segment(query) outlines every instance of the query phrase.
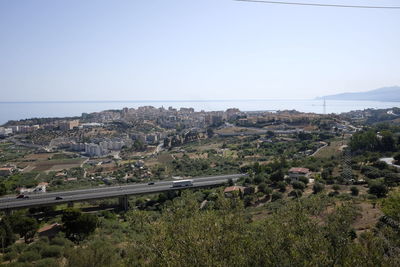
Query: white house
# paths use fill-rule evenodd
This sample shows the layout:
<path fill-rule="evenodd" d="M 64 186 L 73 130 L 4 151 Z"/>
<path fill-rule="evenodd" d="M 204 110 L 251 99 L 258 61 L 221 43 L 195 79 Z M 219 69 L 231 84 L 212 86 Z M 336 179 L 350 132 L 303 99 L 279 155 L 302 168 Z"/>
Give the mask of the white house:
<path fill-rule="evenodd" d="M 289 170 L 289 177 L 292 179 L 298 180 L 300 176 L 301 177 L 305 177 L 309 178 L 311 172 L 308 168 L 294 167 Z"/>

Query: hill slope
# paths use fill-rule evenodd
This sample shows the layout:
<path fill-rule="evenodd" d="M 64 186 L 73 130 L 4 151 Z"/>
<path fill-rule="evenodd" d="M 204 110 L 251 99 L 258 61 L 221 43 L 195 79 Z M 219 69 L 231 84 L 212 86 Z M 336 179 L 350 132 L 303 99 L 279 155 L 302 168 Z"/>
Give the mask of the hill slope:
<path fill-rule="evenodd" d="M 345 93 L 333 95 L 330 95 L 322 97 L 316 98 L 318 99 L 337 100 L 358 100 L 373 101 L 396 102 L 400 102 L 400 87 L 398 86 L 394 86 L 392 87 L 387 87 L 381 88 L 374 90 L 365 92 L 351 93 Z"/>

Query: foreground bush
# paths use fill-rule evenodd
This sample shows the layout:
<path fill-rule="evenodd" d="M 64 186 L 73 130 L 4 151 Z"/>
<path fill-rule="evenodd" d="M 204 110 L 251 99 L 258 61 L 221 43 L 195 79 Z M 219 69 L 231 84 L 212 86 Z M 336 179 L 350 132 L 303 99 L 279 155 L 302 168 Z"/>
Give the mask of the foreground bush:
<path fill-rule="evenodd" d="M 382 265 L 390 265 L 399 258 L 397 254 L 388 259 L 385 255 L 385 249 L 379 246 L 375 237 L 367 236 L 359 243 L 354 241 L 355 233 L 351 226 L 358 214 L 357 210 L 350 204 L 344 204 L 338 207 L 324 219 L 322 223 L 314 218 L 320 216 L 330 202 L 329 198 L 318 195 L 309 198 L 289 202 L 279 208 L 266 218 L 255 222 L 249 222 L 244 215 L 244 209 L 234 200 L 219 199 L 218 210 L 199 211 L 197 203 L 189 199 L 175 199 L 173 204 L 164 210 L 161 217 L 154 221 L 145 216 L 141 229 L 137 228 L 139 224 L 130 224 L 133 228 L 145 235 L 139 240 L 133 240 L 126 256 L 123 262 L 133 265 L 160 266 L 352 266 L 371 266 L 371 262 L 378 262 Z M 135 214 L 135 223 L 138 219 L 139 214 Z M 377 251 L 370 254 L 369 250 Z"/>
<path fill-rule="evenodd" d="M 41 254 L 42 258 L 46 258 L 53 257 L 57 258 L 61 256 L 62 254 L 62 248 L 58 246 L 45 246 L 41 252 Z"/>
<path fill-rule="evenodd" d="M 35 261 L 41 259 L 41 255 L 34 251 L 26 251 L 21 254 L 18 259 L 19 262 L 30 262 Z"/>

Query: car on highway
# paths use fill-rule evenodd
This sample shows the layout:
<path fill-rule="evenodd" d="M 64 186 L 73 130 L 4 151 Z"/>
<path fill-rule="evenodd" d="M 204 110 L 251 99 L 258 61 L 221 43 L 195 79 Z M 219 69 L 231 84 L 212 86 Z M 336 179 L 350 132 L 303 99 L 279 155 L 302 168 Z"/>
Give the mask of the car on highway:
<path fill-rule="evenodd" d="M 28 199 L 29 197 L 29 196 L 22 194 L 19 195 L 15 198 L 20 199 Z"/>
<path fill-rule="evenodd" d="M 154 185 L 156 183 L 154 182 L 149 182 L 148 185 Z"/>
<path fill-rule="evenodd" d="M 57 200 L 62 200 L 64 198 L 60 196 L 58 196 L 54 199 Z"/>

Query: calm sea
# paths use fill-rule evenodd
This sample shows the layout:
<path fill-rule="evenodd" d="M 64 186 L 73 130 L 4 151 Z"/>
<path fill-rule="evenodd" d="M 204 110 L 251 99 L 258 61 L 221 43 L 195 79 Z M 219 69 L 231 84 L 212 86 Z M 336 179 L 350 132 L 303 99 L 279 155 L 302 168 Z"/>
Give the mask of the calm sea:
<path fill-rule="evenodd" d="M 198 111 L 202 110 L 209 111 L 225 110 L 228 108 L 238 108 L 243 111 L 280 110 L 295 110 L 305 112 L 323 113 L 323 100 L 230 100 L 223 101 L 219 100 L 217 101 L 122 101 L 99 101 L 77 102 L 14 102 L 0 103 L 0 125 L 5 123 L 9 120 L 16 120 L 39 117 L 58 117 L 79 116 L 84 113 L 96 112 L 111 109 L 121 109 L 125 107 L 132 108 L 136 108 L 140 106 L 150 105 L 158 108 L 162 106 L 166 108 L 170 106 L 175 108 L 186 107 L 191 107 Z M 370 108 L 380 109 L 385 108 L 400 107 L 400 102 L 357 101 L 342 101 L 326 100 L 326 113 L 339 113 Z"/>

